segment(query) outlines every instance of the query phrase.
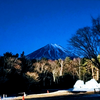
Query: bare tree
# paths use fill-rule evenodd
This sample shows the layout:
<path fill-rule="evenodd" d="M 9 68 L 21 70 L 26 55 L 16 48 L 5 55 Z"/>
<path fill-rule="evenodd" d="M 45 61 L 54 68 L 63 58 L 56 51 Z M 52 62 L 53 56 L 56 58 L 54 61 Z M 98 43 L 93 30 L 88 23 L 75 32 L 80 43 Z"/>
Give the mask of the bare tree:
<path fill-rule="evenodd" d="M 48 63 L 50 64 L 53 77 L 53 81 L 58 83 L 58 79 L 60 75 L 60 69 L 58 64 L 56 63 L 59 61 L 55 60 L 57 61 L 53 61 L 49 60 Z"/>
<path fill-rule="evenodd" d="M 97 58 L 97 56 L 100 52 L 100 18 L 96 18 L 98 19 L 92 19 L 93 23 L 92 27 L 85 27 L 81 29 L 80 29 L 76 32 L 77 33 L 73 35 L 68 42 L 69 42 L 70 47 L 71 51 L 72 52 L 76 53 L 78 56 L 82 56 L 87 58 L 91 58 L 89 59 L 93 58 L 96 60 L 92 62 L 96 65 L 94 66 L 98 67 L 100 70 L 100 63 Z"/>
<path fill-rule="evenodd" d="M 63 74 L 63 60 L 61 59 L 58 60 L 60 64 L 61 69 L 60 67 L 60 76 L 64 75 Z"/>
<path fill-rule="evenodd" d="M 63 70 L 64 72 L 62 73 L 66 74 L 67 73 L 73 76 L 73 78 L 74 80 L 76 76 L 79 76 L 78 65 L 79 67 L 79 61 L 76 59 L 78 58 L 76 58 L 72 60 L 68 57 L 66 57 L 66 59 L 64 61 L 64 65 Z"/>

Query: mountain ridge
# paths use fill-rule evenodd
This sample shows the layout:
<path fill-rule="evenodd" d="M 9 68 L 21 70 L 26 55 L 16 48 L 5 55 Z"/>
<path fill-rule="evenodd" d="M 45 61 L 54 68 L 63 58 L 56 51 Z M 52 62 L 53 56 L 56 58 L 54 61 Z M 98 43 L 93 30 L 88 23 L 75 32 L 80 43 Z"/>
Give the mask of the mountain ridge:
<path fill-rule="evenodd" d="M 46 46 L 42 47 L 39 49 L 31 53 L 26 56 L 28 59 L 40 59 L 45 58 L 53 60 L 61 59 L 65 59 L 67 57 L 71 57 L 71 58 L 75 56 L 71 54 L 69 54 L 67 50 L 61 46 L 56 44 L 47 44 Z"/>

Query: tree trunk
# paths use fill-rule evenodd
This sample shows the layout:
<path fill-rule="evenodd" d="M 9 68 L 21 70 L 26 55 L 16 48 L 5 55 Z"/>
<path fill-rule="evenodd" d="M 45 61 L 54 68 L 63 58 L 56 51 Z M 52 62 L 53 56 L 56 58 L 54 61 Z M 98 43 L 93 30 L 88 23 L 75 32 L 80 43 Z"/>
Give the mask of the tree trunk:
<path fill-rule="evenodd" d="M 100 69 L 96 68 L 96 80 L 99 80 L 99 70 Z"/>
<path fill-rule="evenodd" d="M 61 63 L 60 75 L 61 77 L 63 73 L 63 60 L 61 60 L 60 65 Z"/>
<path fill-rule="evenodd" d="M 94 68 L 91 64 L 92 76 L 92 78 L 95 79 L 94 74 Z"/>

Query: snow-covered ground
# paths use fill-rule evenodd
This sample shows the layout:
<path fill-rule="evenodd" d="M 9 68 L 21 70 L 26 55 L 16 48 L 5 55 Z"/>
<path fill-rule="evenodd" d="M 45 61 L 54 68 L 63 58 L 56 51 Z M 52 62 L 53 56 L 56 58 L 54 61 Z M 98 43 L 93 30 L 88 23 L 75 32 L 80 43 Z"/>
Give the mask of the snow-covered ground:
<path fill-rule="evenodd" d="M 95 79 L 92 79 L 88 81 L 85 83 L 81 80 L 76 81 L 76 83 L 74 84 L 73 89 L 71 89 L 71 91 L 86 91 L 89 92 L 89 91 L 100 91 L 100 83 L 97 83 L 97 81 Z M 70 89 L 69 90 L 70 90 Z"/>
<path fill-rule="evenodd" d="M 15 98 L 16 97 L 8 97 L 0 99 L 1 100 L 11 100 Z"/>
<path fill-rule="evenodd" d="M 82 80 L 78 80 L 78 81 L 76 81 L 76 83 L 74 85 L 73 88 L 67 90 L 59 90 L 53 93 L 64 93 L 65 92 L 66 93 L 66 91 L 73 91 L 74 92 L 74 91 L 77 92 L 78 91 L 78 92 L 82 92 L 82 91 L 84 92 L 85 91 L 85 92 L 93 91 L 94 92 L 94 91 L 100 91 L 100 83 L 98 83 L 95 79 L 92 79 L 84 83 Z M 6 98 L 2 98 L 2 100 L 11 100 L 14 99 L 15 97 L 6 97 Z M 92 97 L 97 97 L 97 96 L 100 96 L 100 94 L 97 95 L 97 94 L 95 95 L 95 94 L 88 95 L 90 97 L 92 96 Z M 87 96 L 87 95 L 86 96 Z"/>

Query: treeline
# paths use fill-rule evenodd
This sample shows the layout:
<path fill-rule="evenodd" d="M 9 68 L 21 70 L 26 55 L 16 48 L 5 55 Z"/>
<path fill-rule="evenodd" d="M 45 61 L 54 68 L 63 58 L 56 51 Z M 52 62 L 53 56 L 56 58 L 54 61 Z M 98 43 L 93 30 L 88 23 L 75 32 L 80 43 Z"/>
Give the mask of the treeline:
<path fill-rule="evenodd" d="M 28 93 L 32 92 L 37 93 L 43 89 L 62 89 L 67 88 L 65 89 L 72 88 L 76 80 L 80 79 L 86 81 L 87 81 L 92 78 L 94 78 L 97 80 L 99 80 L 99 69 L 94 66 L 91 60 L 95 60 L 94 59 L 78 58 L 71 59 L 68 57 L 67 56 L 64 60 L 60 59 L 52 61 L 53 60 L 48 60 L 45 58 L 38 60 L 32 59 L 34 60 L 30 60 L 25 57 L 24 52 L 22 53 L 20 57 L 19 56 L 18 54 L 14 55 L 11 53 L 7 52 L 1 57 L 0 58 L 0 94 L 10 94 L 22 92 L 26 92 Z M 100 61 L 100 56 L 97 56 L 98 60 Z"/>

